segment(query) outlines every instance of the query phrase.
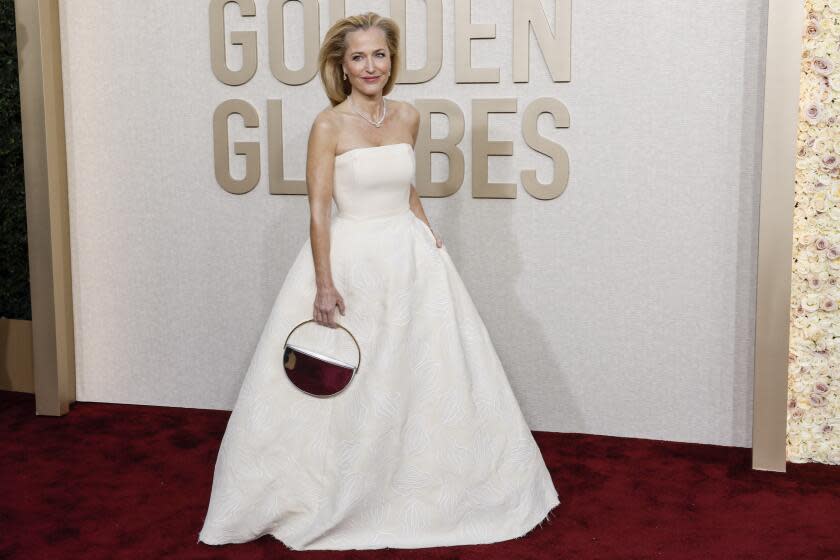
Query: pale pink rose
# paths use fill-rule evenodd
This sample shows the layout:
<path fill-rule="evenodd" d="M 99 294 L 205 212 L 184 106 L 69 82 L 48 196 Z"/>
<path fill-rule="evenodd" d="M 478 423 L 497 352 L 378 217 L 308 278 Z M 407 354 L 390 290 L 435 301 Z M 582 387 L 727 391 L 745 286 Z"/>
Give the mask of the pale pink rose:
<path fill-rule="evenodd" d="M 837 116 L 835 115 L 831 115 L 826 121 L 827 125 L 832 126 L 837 122 Z"/>
<path fill-rule="evenodd" d="M 825 424 L 824 426 L 823 424 L 821 431 L 824 433 L 831 433 L 833 430 L 833 426 L 829 424 Z"/>
<path fill-rule="evenodd" d="M 791 398 L 788 402 L 788 409 L 794 409 L 796 406 L 797 402 L 795 398 Z"/>
<path fill-rule="evenodd" d="M 828 393 L 829 389 L 828 385 L 827 384 L 822 382 L 819 382 L 814 385 L 814 389 L 816 393 L 823 394 L 824 394 Z"/>
<path fill-rule="evenodd" d="M 801 418 L 805 415 L 805 410 L 797 407 L 798 408 L 794 408 L 791 412 L 791 417 L 796 418 Z"/>
<path fill-rule="evenodd" d="M 836 301 L 832 298 L 825 298 L 821 304 L 821 309 L 827 312 L 836 311 L 837 307 Z"/>
<path fill-rule="evenodd" d="M 829 277 L 828 282 L 829 286 L 835 286 L 837 283 L 837 278 L 832 276 L 833 277 Z"/>
<path fill-rule="evenodd" d="M 826 154 L 821 160 L 823 165 L 826 169 L 830 169 L 834 168 L 837 164 L 837 159 L 836 155 L 832 154 Z"/>
<path fill-rule="evenodd" d="M 815 248 L 819 251 L 822 251 L 828 248 L 829 244 L 828 245 L 828 240 L 824 237 L 821 236 L 816 239 L 814 243 Z"/>
<path fill-rule="evenodd" d="M 835 245 L 831 245 L 828 249 L 826 253 L 826 257 L 832 260 L 836 259 L 836 258 L 840 257 L 840 249 Z"/>
<path fill-rule="evenodd" d="M 819 276 L 814 274 L 808 276 L 807 282 L 810 288 L 815 290 L 821 288 L 822 282 Z"/>
<path fill-rule="evenodd" d="M 818 123 L 823 114 L 822 108 L 820 104 L 811 100 L 804 108 L 804 115 L 806 119 L 809 123 L 814 124 Z"/>
<path fill-rule="evenodd" d="M 814 57 L 812 60 L 812 67 L 814 71 L 818 74 L 825 76 L 831 74 L 834 68 L 834 63 L 829 59 L 825 57 Z"/>
<path fill-rule="evenodd" d="M 815 407 L 821 407 L 827 405 L 827 399 L 823 395 L 815 393 L 810 393 L 809 398 L 810 404 Z"/>
<path fill-rule="evenodd" d="M 800 157 L 804 157 L 807 155 L 807 151 L 805 146 L 804 145 L 800 147 L 797 153 L 798 156 Z"/>
<path fill-rule="evenodd" d="M 805 35 L 809 38 L 815 38 L 820 32 L 820 25 L 816 22 L 812 21 L 807 24 L 805 30 Z"/>

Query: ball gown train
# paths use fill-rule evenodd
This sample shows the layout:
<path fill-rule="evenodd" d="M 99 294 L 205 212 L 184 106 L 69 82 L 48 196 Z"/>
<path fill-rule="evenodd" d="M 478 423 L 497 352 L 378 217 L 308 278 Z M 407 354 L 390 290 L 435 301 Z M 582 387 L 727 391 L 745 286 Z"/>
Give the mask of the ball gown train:
<path fill-rule="evenodd" d="M 438 248 L 431 230 L 409 210 L 410 186 L 416 169 L 412 145 L 400 143 L 352 149 L 335 157 L 334 197 L 338 211 L 330 222 L 332 277 L 346 304 L 346 316 L 334 311 L 335 320 L 353 333 L 361 349 L 361 365 L 350 386 L 334 398 L 313 398 L 289 383 L 282 365 L 283 343 L 294 325 L 311 318 L 316 285 L 310 241 L 304 243 L 284 280 L 258 342 L 227 425 L 217 457 L 208 510 L 197 540 L 211 545 L 248 542 L 268 533 L 293 550 L 332 550 L 423 547 L 491 543 L 523 536 L 546 520 L 560 500 L 482 320 L 445 247 Z M 322 333 L 344 331 L 309 323 Z"/>

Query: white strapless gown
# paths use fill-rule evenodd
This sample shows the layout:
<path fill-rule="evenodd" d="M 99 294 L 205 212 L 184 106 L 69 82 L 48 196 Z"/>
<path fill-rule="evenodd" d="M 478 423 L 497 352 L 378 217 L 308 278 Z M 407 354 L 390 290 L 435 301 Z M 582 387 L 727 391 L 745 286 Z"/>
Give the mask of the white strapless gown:
<path fill-rule="evenodd" d="M 284 340 L 295 325 L 312 317 L 316 285 L 310 240 L 305 243 L 288 272 L 265 325 L 226 428 L 216 462 L 210 502 L 199 540 L 207 544 L 242 543 L 270 533 L 292 550 L 404 548 L 490 543 L 522 536 L 541 523 L 560 502 L 546 465 L 522 414 L 484 324 L 447 251 L 437 247 L 431 231 L 408 208 L 415 161 L 410 143 L 354 149 L 335 158 L 334 195 L 338 211 L 331 221 L 331 260 L 333 280 L 346 305 L 346 316 L 334 311 L 335 320 L 353 333 L 361 349 L 360 369 L 347 389 L 333 398 L 315 398 L 300 391 L 287 379 L 282 362 Z M 322 332 L 347 333 L 309 322 Z"/>

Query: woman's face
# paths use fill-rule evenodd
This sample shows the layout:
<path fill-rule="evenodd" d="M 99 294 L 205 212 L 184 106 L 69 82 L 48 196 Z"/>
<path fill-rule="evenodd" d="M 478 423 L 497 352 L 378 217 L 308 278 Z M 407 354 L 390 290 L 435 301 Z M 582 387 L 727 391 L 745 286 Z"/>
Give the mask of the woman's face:
<path fill-rule="evenodd" d="M 378 27 L 368 29 L 351 31 L 347 35 L 347 42 L 348 46 L 344 56 L 343 65 L 348 80 L 353 88 L 367 95 L 373 95 L 382 90 L 389 77 L 391 66 L 390 52 L 387 47 L 385 33 Z"/>

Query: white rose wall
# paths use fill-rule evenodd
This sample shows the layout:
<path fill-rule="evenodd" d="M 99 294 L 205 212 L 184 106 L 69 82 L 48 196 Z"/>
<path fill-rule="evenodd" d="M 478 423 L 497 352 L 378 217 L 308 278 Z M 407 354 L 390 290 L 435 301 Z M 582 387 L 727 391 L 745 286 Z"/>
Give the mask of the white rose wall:
<path fill-rule="evenodd" d="M 803 38 L 801 85 L 801 117 L 797 142 L 792 272 L 787 455 L 789 461 L 840 464 L 840 314 L 837 309 L 840 302 L 840 158 L 840 58 L 838 54 L 840 39 L 840 0 L 805 0 L 806 22 Z"/>

